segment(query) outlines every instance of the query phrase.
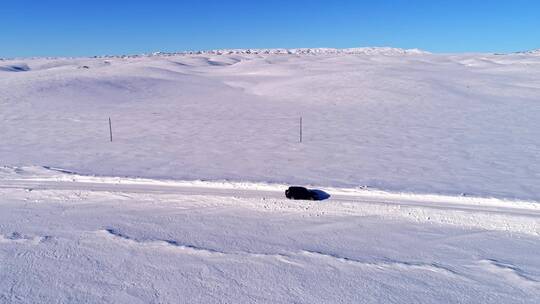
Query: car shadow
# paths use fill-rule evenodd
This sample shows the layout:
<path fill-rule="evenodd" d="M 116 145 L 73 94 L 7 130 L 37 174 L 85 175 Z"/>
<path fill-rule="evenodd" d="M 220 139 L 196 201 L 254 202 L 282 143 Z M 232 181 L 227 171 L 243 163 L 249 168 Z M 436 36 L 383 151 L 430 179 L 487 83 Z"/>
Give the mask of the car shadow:
<path fill-rule="evenodd" d="M 317 198 L 316 200 L 319 201 L 321 201 L 329 199 L 331 196 L 331 195 L 324 191 L 317 189 L 310 189 L 310 191 L 316 194 Z"/>

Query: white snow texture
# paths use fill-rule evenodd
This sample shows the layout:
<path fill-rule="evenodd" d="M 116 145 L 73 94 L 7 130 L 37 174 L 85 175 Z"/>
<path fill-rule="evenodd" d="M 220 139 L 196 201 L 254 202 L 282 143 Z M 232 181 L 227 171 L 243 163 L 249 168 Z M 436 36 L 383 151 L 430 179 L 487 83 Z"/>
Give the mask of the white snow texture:
<path fill-rule="evenodd" d="M 540 200 L 540 153 L 539 100 L 540 58 L 533 55 L 436 55 L 404 50 L 367 48 L 346 52 L 313 50 L 289 54 L 245 54 L 239 51 L 214 51 L 199 55 L 174 55 L 115 58 L 7 60 L 0 63 L 0 117 L 1 137 L 0 158 L 4 165 L 25 166 L 32 165 L 55 166 L 86 174 L 184 179 L 241 180 L 353 187 L 366 186 L 389 191 L 485 196 L 515 199 Z M 299 118 L 303 117 L 303 143 L 299 144 Z M 113 143 L 109 142 L 109 116 L 113 125 Z"/>
<path fill-rule="evenodd" d="M 535 51 L 510 54 L 431 54 L 423 51 L 388 48 L 359 48 L 353 49 L 229 50 L 86 58 L 2 59 L 0 67 L 0 303 L 509 303 L 540 303 L 540 56 Z M 331 195 L 326 201 L 288 201 L 282 194 L 289 184 L 311 185 Z"/>

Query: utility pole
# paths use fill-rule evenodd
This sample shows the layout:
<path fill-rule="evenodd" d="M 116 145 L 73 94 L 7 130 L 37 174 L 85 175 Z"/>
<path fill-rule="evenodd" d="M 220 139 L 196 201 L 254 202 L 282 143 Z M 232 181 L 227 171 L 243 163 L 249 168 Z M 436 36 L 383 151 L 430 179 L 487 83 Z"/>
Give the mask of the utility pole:
<path fill-rule="evenodd" d="M 110 142 L 114 141 L 113 140 L 112 127 L 112 125 L 111 119 L 109 116 L 109 122 L 110 138 Z"/>
<path fill-rule="evenodd" d="M 299 142 L 302 143 L 303 136 L 302 131 L 303 133 L 303 126 L 302 117 L 300 117 L 299 133 Z"/>

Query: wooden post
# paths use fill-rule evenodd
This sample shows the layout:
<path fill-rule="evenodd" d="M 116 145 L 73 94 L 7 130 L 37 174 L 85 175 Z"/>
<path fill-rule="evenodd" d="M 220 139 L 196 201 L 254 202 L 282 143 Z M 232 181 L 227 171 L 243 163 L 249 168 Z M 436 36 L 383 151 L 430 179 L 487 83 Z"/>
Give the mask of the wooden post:
<path fill-rule="evenodd" d="M 109 116 L 109 122 L 110 136 L 110 140 L 111 142 L 113 141 L 112 128 L 112 124 L 111 119 Z"/>
<path fill-rule="evenodd" d="M 302 117 L 300 117 L 300 121 L 299 136 L 299 142 L 302 143 L 302 134 L 303 136 L 302 132 L 303 131 L 302 128 L 303 130 L 302 122 Z"/>

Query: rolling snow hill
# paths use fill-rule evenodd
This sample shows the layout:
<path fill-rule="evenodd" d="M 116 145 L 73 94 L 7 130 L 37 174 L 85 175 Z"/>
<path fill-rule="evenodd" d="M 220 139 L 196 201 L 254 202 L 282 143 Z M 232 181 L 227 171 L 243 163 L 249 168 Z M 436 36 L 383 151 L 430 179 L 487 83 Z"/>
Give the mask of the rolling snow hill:
<path fill-rule="evenodd" d="M 0 61 L 0 303 L 476 303 L 540 303 L 540 120 L 540 57 L 533 54 L 431 54 L 416 50 L 366 48 L 362 49 L 232 50 L 86 58 L 9 59 Z M 285 200 L 282 193 L 290 183 L 319 185 L 331 198 L 318 202 Z"/>
<path fill-rule="evenodd" d="M 39 165 L 59 167 L 85 174 L 160 178 L 226 180 L 312 184 L 326 186 L 358 187 L 365 186 L 390 191 L 485 196 L 536 200 L 540 199 L 540 130 L 537 119 L 540 115 L 540 59 L 533 55 L 438 55 L 396 49 L 366 48 L 339 51 L 324 49 L 287 54 L 279 50 L 249 54 L 245 51 L 213 52 L 198 55 L 180 54 L 116 58 L 26 59 L 3 61 L 0 65 L 0 125 L 2 129 L 0 153 L 1 164 L 15 166 Z M 112 120 L 114 142 L 109 142 L 109 116 Z M 299 143 L 300 116 L 303 120 L 303 143 Z"/>

